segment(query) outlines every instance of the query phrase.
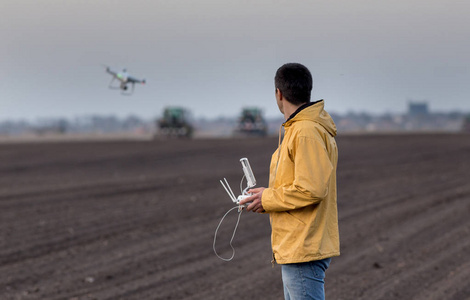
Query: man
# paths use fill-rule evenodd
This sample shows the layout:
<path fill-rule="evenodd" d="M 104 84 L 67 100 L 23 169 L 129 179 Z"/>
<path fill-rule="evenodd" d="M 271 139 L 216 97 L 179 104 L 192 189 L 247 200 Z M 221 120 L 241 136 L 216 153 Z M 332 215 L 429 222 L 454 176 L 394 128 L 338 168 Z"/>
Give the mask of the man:
<path fill-rule="evenodd" d="M 247 206 L 246 210 L 260 213 L 265 212 L 271 215 L 273 261 L 281 265 L 285 299 L 297 300 L 302 299 L 324 299 L 324 276 L 332 257 L 340 255 L 336 195 L 336 172 L 338 152 L 335 140 L 336 127 L 331 117 L 324 109 L 324 101 L 309 102 L 313 83 L 311 74 L 305 66 L 295 63 L 284 64 L 277 71 L 275 77 L 275 95 L 278 106 L 286 120 L 281 126 L 286 130 L 281 144 L 281 131 L 279 137 L 279 146 L 271 158 L 269 186 L 251 189 L 252 196 L 244 200 L 241 204 L 253 202 Z"/>

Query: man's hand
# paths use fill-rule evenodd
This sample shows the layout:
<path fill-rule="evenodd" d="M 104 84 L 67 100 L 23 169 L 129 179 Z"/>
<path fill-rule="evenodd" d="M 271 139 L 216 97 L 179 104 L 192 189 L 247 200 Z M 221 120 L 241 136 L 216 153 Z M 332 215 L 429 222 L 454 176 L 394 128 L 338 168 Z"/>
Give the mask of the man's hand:
<path fill-rule="evenodd" d="M 251 202 L 246 208 L 247 211 L 251 211 L 259 213 L 261 213 L 265 211 L 262 205 L 262 204 L 261 200 L 263 191 L 267 188 L 264 187 L 258 187 L 260 188 L 256 188 L 248 190 L 248 193 L 252 193 L 253 195 L 239 202 L 241 203 L 238 204 L 242 205 L 246 203 Z"/>

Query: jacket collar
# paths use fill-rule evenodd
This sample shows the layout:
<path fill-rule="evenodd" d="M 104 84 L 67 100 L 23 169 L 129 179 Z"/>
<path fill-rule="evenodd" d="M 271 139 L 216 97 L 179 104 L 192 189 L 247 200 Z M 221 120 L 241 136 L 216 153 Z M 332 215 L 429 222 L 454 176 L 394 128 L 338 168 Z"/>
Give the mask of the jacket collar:
<path fill-rule="evenodd" d="M 299 113 L 306 108 L 316 104 L 324 100 L 322 99 L 314 102 L 310 102 L 306 103 L 301 106 L 293 113 L 290 116 L 283 124 L 284 125 L 291 120 Z"/>
<path fill-rule="evenodd" d="M 297 121 L 306 121 L 304 120 L 312 121 L 319 124 L 327 130 L 332 136 L 336 136 L 337 132 L 336 126 L 333 120 L 329 114 L 324 110 L 324 99 L 318 101 L 304 104 L 300 107 L 290 116 L 288 120 L 281 125 L 281 129 L 283 126 L 286 130 L 290 126 Z"/>

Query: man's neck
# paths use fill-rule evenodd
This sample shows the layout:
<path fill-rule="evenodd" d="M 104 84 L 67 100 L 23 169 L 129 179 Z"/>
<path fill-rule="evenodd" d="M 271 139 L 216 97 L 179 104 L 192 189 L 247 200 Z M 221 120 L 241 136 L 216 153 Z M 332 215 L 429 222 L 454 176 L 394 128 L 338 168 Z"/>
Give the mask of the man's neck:
<path fill-rule="evenodd" d="M 297 109 L 303 105 L 305 104 L 303 103 L 304 104 L 295 105 L 287 101 L 284 104 L 284 116 L 285 120 L 288 120 L 292 114 L 296 111 L 297 111 Z"/>

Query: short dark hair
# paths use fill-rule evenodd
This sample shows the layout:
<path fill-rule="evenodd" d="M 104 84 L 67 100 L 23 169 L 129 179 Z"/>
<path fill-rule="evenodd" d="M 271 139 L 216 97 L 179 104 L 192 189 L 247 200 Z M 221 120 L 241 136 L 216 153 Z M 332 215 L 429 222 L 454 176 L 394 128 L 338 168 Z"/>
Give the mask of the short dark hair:
<path fill-rule="evenodd" d="M 312 76 L 309 70 L 304 65 L 297 63 L 287 63 L 280 67 L 277 71 L 275 77 L 275 88 L 280 90 L 285 98 L 291 103 L 297 105 L 310 102 L 311 93 L 313 86 L 313 81 Z"/>

